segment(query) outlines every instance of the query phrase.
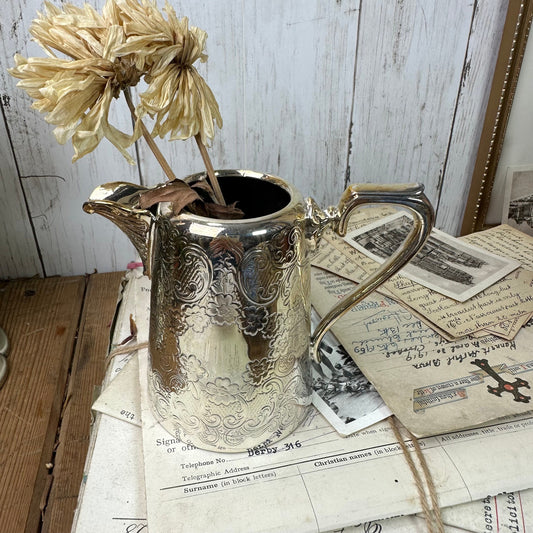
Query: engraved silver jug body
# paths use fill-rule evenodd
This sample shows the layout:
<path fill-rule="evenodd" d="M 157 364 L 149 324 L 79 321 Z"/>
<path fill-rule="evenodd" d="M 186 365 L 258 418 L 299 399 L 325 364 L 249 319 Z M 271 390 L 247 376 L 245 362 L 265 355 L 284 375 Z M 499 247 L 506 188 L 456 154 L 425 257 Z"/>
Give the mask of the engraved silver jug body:
<path fill-rule="evenodd" d="M 107 184 L 96 190 L 83 208 L 89 212 L 97 212 L 111 219 L 127 233 L 137 248 L 152 282 L 149 343 L 149 388 L 153 411 L 161 423 L 175 438 L 201 448 L 222 451 L 240 451 L 266 447 L 292 433 L 304 419 L 311 401 L 310 347 L 317 359 L 316 346 L 332 323 L 409 260 L 425 241 L 432 224 L 432 209 L 419 186 L 360 186 L 347 189 L 338 207 L 323 211 L 311 200 L 304 201 L 296 189 L 281 179 L 270 175 L 246 171 L 217 171 L 227 202 L 237 200 L 247 217 L 240 220 L 217 220 L 184 212 L 174 217 L 169 203 L 159 203 L 156 211 L 143 210 L 138 207 L 138 196 L 144 189 L 136 185 L 120 183 Z M 352 211 L 362 203 L 384 203 L 404 204 L 414 215 L 414 228 L 401 249 L 351 296 L 337 306 L 321 323 L 312 338 L 310 332 L 310 257 L 327 225 L 342 235 Z M 206 178 L 203 173 L 185 179 L 189 182 Z"/>

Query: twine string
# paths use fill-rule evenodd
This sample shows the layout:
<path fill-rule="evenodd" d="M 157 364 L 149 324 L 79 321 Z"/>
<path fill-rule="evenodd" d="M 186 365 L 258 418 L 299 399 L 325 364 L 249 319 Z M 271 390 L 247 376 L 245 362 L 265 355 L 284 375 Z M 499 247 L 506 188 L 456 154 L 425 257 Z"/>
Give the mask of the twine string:
<path fill-rule="evenodd" d="M 109 352 L 106 358 L 106 365 L 108 366 L 111 361 L 117 356 L 132 353 L 138 351 L 142 349 L 148 348 L 148 342 L 144 342 L 140 343 L 134 342 L 136 343 L 130 344 L 120 345 Z"/>
<path fill-rule="evenodd" d="M 425 479 L 431 503 L 431 507 L 429 504 L 423 482 L 419 472 L 401 434 L 399 429 L 397 420 L 395 416 L 390 416 L 388 419 L 394 434 L 401 448 L 413 476 L 426 522 L 429 533 L 444 533 L 444 527 L 441 515 L 435 486 L 428 466 L 416 437 L 406 430 L 414 446 L 416 455 L 422 469 Z"/>
<path fill-rule="evenodd" d="M 436 527 L 438 533 L 444 533 L 444 527 L 442 519 L 440 507 L 438 501 L 438 496 L 434 482 L 426 460 L 423 454 L 418 440 L 410 431 L 406 429 L 409 436 L 413 443 L 418 459 L 423 471 L 431 502 Z"/>

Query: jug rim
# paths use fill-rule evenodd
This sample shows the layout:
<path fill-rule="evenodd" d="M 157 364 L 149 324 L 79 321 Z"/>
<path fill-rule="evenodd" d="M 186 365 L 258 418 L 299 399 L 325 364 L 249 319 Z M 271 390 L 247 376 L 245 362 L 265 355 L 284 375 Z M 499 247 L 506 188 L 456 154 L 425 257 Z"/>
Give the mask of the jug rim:
<path fill-rule="evenodd" d="M 293 210 L 295 206 L 302 202 L 301 196 L 298 190 L 290 183 L 278 176 L 264 172 L 240 169 L 220 169 L 215 171 L 217 178 L 232 177 L 238 177 L 249 178 L 268 182 L 278 187 L 288 194 L 288 201 L 284 206 L 269 213 L 264 215 L 249 218 L 233 219 L 216 218 L 199 215 L 184 211 L 176 215 L 171 216 L 171 208 L 169 202 L 161 202 L 158 207 L 158 214 L 162 216 L 168 216 L 171 220 L 200 222 L 206 224 L 217 226 L 252 224 L 268 220 L 276 219 Z M 203 171 L 189 175 L 183 178 L 183 181 L 190 183 L 207 179 L 207 172 Z"/>

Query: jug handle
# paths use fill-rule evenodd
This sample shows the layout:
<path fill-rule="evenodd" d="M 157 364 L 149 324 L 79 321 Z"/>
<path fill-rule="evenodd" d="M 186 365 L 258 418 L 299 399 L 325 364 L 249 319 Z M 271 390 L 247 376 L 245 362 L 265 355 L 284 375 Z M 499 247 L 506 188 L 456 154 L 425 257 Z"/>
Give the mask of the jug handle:
<path fill-rule="evenodd" d="M 320 362 L 318 347 L 322 339 L 333 324 L 364 298 L 401 269 L 421 248 L 429 236 L 434 223 L 434 212 L 431 204 L 424 193 L 424 186 L 420 184 L 404 184 L 388 185 L 361 184 L 348 187 L 342 196 L 332 221 L 332 228 L 341 238 L 346 235 L 348 222 L 355 209 L 365 204 L 396 204 L 406 208 L 413 216 L 413 226 L 409 234 L 395 252 L 372 274 L 365 278 L 352 293 L 344 298 L 332 309 L 320 321 L 311 337 L 311 355 L 315 361 Z"/>

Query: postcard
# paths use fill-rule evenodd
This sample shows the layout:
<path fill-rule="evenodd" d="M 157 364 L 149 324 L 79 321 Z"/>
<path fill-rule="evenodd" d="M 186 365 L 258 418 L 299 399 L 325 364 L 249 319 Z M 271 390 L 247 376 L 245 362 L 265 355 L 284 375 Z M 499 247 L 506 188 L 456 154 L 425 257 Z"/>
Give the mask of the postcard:
<path fill-rule="evenodd" d="M 472 246 L 434 228 L 427 242 L 409 264 L 401 270 L 400 275 L 457 301 L 464 302 L 501 279 L 521 265 L 518 261 L 499 256 L 477 247 Z M 344 239 L 348 243 L 381 264 L 393 254 L 410 232 L 412 225 L 412 218 L 407 213 L 399 212 L 383 219 L 348 233 Z"/>
<path fill-rule="evenodd" d="M 533 236 L 533 166 L 509 166 L 506 175 L 504 201 L 503 200 L 502 222 Z"/>

